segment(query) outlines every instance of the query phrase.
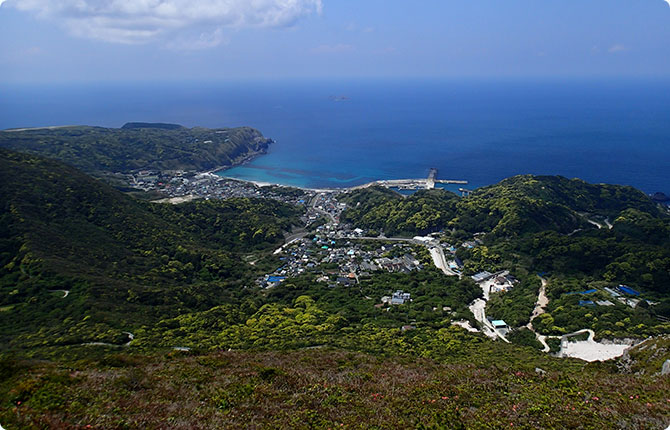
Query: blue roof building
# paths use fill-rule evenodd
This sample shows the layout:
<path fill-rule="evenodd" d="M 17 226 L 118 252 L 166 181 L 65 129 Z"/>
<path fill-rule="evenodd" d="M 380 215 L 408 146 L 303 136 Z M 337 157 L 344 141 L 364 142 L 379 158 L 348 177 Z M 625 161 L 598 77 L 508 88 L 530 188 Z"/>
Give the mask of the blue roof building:
<path fill-rule="evenodd" d="M 496 329 L 499 328 L 506 328 L 508 327 L 505 321 L 503 320 L 494 320 L 490 322 Z"/>
<path fill-rule="evenodd" d="M 639 296 L 640 294 L 641 293 L 629 287 L 624 285 L 620 285 L 618 289 L 625 294 L 636 296 Z"/>
<path fill-rule="evenodd" d="M 565 293 L 567 295 L 573 295 L 577 294 L 584 295 L 591 294 L 597 292 L 597 289 L 592 289 L 588 290 L 579 292 L 575 292 Z"/>

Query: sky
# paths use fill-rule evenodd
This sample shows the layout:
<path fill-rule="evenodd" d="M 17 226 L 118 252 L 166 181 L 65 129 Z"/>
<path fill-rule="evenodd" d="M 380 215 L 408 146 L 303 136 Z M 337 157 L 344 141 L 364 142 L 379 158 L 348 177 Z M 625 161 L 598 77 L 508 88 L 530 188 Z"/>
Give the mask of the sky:
<path fill-rule="evenodd" d="M 670 77 L 670 0 L 272 0 L 0 0 L 0 83 L 31 82 L 232 80 L 237 79 L 415 77 L 442 78 L 477 77 L 487 78 L 530 77 Z"/>

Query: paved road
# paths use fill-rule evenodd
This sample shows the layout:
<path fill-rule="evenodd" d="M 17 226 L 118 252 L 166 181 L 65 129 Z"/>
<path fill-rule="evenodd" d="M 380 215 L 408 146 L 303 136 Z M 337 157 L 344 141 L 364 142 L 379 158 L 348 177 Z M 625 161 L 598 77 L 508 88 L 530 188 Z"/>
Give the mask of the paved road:
<path fill-rule="evenodd" d="M 319 195 L 318 194 L 313 197 L 311 204 L 312 208 L 323 215 L 327 216 L 332 224 L 337 224 L 337 223 L 333 215 L 328 212 L 318 208 L 317 205 Z"/>
<path fill-rule="evenodd" d="M 599 229 L 603 229 L 603 225 L 597 222 L 590 219 L 587 219 L 587 221 L 591 224 L 595 226 Z M 604 220 L 604 224 L 609 228 L 607 229 L 612 229 L 613 227 L 614 226 L 610 223 L 609 218 L 607 218 Z"/>
<path fill-rule="evenodd" d="M 599 229 L 602 229 L 602 225 L 601 224 L 589 219 L 587 219 L 587 222 L 595 226 Z"/>
<path fill-rule="evenodd" d="M 477 299 L 472 302 L 469 308 L 475 317 L 476 320 L 480 323 L 482 330 L 487 337 L 495 338 L 499 338 L 508 344 L 509 342 L 503 335 L 493 328 L 492 324 L 487 320 L 485 313 L 486 304 L 486 300 L 482 299 Z"/>
<path fill-rule="evenodd" d="M 592 342 L 594 341 L 595 333 L 593 330 L 589 329 L 583 329 L 572 333 L 561 336 L 561 341 L 563 342 L 567 342 L 567 340 L 571 337 L 572 337 L 587 333 L 589 334 L 589 339 L 588 337 L 587 341 Z"/>
<path fill-rule="evenodd" d="M 301 231 L 296 232 L 288 236 L 285 240 L 285 244 L 291 243 L 292 242 L 298 239 L 301 239 L 308 235 L 309 233 L 310 232 L 305 229 L 300 229 Z"/>
<path fill-rule="evenodd" d="M 461 277 L 463 276 L 455 272 L 449 268 L 443 249 L 440 245 L 429 247 L 429 250 L 433 259 L 435 266 L 442 271 L 445 275 L 450 276 L 456 276 Z"/>
<path fill-rule="evenodd" d="M 541 314 L 545 313 L 545 309 L 549 302 L 549 300 L 546 294 L 546 290 L 547 282 L 545 278 L 541 278 L 541 287 L 539 291 L 538 298 L 534 309 L 532 314 L 531 321 L 532 321 Z"/>
<path fill-rule="evenodd" d="M 67 298 L 70 292 L 69 290 L 49 290 L 49 292 L 62 292 L 64 294 L 62 298 Z"/>
<path fill-rule="evenodd" d="M 119 344 L 115 344 L 103 342 L 93 342 L 83 343 L 80 345 L 91 346 L 101 346 L 118 347 L 122 347 L 124 348 L 130 346 L 130 344 L 133 340 L 134 339 L 134 335 L 132 333 L 128 332 L 123 332 L 123 334 L 126 334 L 128 338 L 128 342 L 125 343 L 120 345 Z"/>

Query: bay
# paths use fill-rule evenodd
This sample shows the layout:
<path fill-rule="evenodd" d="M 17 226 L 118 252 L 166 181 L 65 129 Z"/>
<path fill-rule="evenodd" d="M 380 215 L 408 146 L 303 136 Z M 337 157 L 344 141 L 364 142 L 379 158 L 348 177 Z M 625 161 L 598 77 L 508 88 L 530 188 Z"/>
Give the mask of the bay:
<path fill-rule="evenodd" d="M 670 191 L 670 82 L 657 80 L 544 80 L 540 81 L 412 80 L 368 80 L 307 80 L 212 83 L 139 83 L 0 86 L 0 128 L 79 124 L 119 127 L 129 121 L 170 122 L 190 126 L 218 127 L 253 126 L 275 141 L 268 154 L 220 174 L 243 179 L 316 188 L 353 186 L 380 179 L 427 177 L 430 167 L 439 169 L 438 178 L 468 180 L 472 189 L 518 174 L 556 174 L 590 181 L 632 185 L 646 192 Z"/>

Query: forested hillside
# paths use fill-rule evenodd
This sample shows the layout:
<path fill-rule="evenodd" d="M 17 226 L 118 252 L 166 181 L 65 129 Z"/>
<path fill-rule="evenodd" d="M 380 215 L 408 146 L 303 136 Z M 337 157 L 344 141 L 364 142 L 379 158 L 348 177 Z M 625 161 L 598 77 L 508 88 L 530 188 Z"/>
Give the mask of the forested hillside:
<path fill-rule="evenodd" d="M 150 320 L 152 315 L 164 317 L 184 309 L 207 309 L 221 302 L 225 296 L 239 295 L 242 286 L 254 279 L 254 269 L 240 259 L 240 252 L 253 252 L 281 243 L 284 231 L 296 222 L 299 209 L 270 200 L 239 199 L 195 202 L 178 206 L 153 204 L 134 200 L 104 184 L 60 163 L 24 154 L 0 150 L 0 193 L 3 197 L 0 215 L 0 304 L 12 310 L 0 313 L 2 343 L 19 340 L 17 334 L 37 330 L 68 331 L 51 322 L 69 321 L 77 335 L 59 340 L 66 343 L 89 338 L 83 333 L 89 329 L 96 332 L 127 319 Z M 76 299 L 63 301 L 55 290 L 70 291 Z M 80 324 L 83 319 L 90 319 L 90 324 Z M 48 336 L 40 333 L 39 337 L 43 342 Z M 79 331 L 77 324 L 88 327 Z M 96 323 L 104 324 L 94 330 Z"/>
<path fill-rule="evenodd" d="M 647 196 L 634 188 L 607 184 L 593 185 L 578 179 L 571 180 L 557 176 L 535 176 L 525 175 L 506 179 L 497 184 L 477 189 L 465 199 L 458 198 L 455 194 L 439 189 L 418 192 L 406 198 L 387 189 L 376 187 L 354 191 L 342 199 L 351 207 L 343 214 L 343 220 L 361 227 L 383 230 L 387 234 L 423 234 L 444 229 L 459 231 L 464 235 L 481 232 L 497 237 L 511 237 L 548 230 L 569 234 L 576 229 L 592 227 L 588 222 L 589 217 L 602 220 L 606 217 L 614 221 L 624 210 L 634 209 L 656 219 L 662 214 L 656 204 Z"/>
<path fill-rule="evenodd" d="M 253 155 L 265 152 L 271 142 L 258 131 L 249 127 L 216 129 L 196 128 L 190 129 L 176 125 L 158 124 L 130 123 L 120 129 L 81 126 L 63 127 L 48 129 L 30 129 L 18 131 L 0 131 L 0 147 L 57 159 L 90 173 L 116 172 L 125 173 L 138 170 L 188 170 L 203 171 L 231 165 Z"/>

